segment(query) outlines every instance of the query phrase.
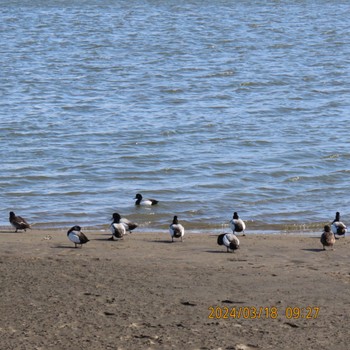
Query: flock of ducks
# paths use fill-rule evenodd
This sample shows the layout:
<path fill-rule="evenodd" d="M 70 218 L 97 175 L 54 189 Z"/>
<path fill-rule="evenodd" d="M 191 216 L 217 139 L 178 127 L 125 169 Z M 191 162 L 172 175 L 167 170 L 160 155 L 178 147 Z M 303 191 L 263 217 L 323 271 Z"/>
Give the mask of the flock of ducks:
<path fill-rule="evenodd" d="M 234 212 L 232 218 L 229 223 L 232 233 L 223 233 L 217 236 L 217 244 L 226 247 L 228 252 L 237 250 L 240 246 L 240 242 L 235 233 L 242 233 L 243 237 L 245 234 L 246 225 L 244 221 L 240 219 L 237 212 Z M 344 236 L 347 231 L 347 227 L 340 219 L 340 213 L 336 211 L 336 215 L 331 225 L 325 225 L 320 240 L 324 250 L 328 247 L 334 249 L 335 240 L 340 236 Z M 119 213 L 113 213 L 113 220 L 109 227 L 112 235 L 108 240 L 112 241 L 122 239 L 127 234 L 131 232 L 139 226 L 137 224 L 132 222 L 126 218 L 122 218 Z M 68 230 L 67 235 L 68 239 L 75 244 L 75 248 L 76 248 L 90 241 L 83 232 L 79 225 L 75 225 Z M 169 232 L 171 237 L 171 241 L 174 242 L 174 238 L 180 239 L 182 243 L 185 232 L 184 227 L 180 224 L 176 215 L 175 215 L 169 227 Z M 16 215 L 12 210 L 9 214 L 9 221 L 16 231 L 30 229 L 31 225 L 22 217 Z M 144 205 L 149 206 L 158 204 L 159 201 L 152 199 L 143 199 L 142 195 L 139 192 L 135 197 L 136 200 L 135 205 Z"/>

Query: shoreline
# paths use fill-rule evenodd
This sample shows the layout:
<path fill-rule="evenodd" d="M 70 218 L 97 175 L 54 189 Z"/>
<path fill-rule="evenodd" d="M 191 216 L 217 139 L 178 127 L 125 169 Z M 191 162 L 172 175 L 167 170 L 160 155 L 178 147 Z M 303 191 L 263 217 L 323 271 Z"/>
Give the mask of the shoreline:
<path fill-rule="evenodd" d="M 247 228 L 246 234 L 302 234 L 321 235 L 323 229 L 326 224 L 331 224 L 332 221 L 312 222 L 303 223 L 297 222 L 292 222 L 273 223 L 261 222 L 253 220 L 245 220 Z M 70 222 L 37 222 L 28 220 L 31 225 L 33 230 L 67 230 L 74 225 L 77 224 L 85 230 L 94 231 L 98 231 L 109 230 L 109 226 L 112 221 L 111 217 L 103 223 L 84 223 L 84 217 Z M 179 221 L 184 225 L 186 232 L 197 234 L 215 233 L 219 234 L 224 232 L 231 232 L 229 220 L 215 223 L 209 222 L 197 222 L 182 220 Z M 166 223 L 161 224 L 158 222 L 154 222 L 139 220 L 140 218 L 131 215 L 127 217 L 133 222 L 139 223 L 136 232 L 152 233 L 167 232 L 171 219 Z M 0 232 L 15 230 L 7 221 L 0 225 Z"/>
<path fill-rule="evenodd" d="M 347 349 L 350 337 L 342 328 L 349 322 L 350 308 L 348 293 L 350 274 L 348 265 L 350 240 L 344 237 L 336 241 L 335 250 L 323 250 L 318 237 L 305 237 L 285 235 L 252 235 L 240 236 L 241 248 L 233 253 L 227 253 L 225 248 L 217 245 L 214 235 L 201 234 L 185 235 L 184 242 L 171 243 L 169 233 L 134 233 L 117 242 L 108 242 L 109 232 L 85 231 L 90 241 L 81 248 L 74 248 L 74 244 L 67 239 L 65 230 L 29 230 L 25 232 L 0 234 L 0 311 L 3 316 L 0 321 L 0 348 L 91 349 L 217 349 L 249 350 L 254 349 Z"/>
<path fill-rule="evenodd" d="M 275 235 L 303 237 L 320 237 L 322 233 L 322 229 L 317 230 L 311 229 L 300 230 L 294 229 L 277 230 L 269 229 L 254 229 L 250 228 L 246 232 L 246 236 L 252 235 L 257 236 Z M 185 229 L 186 236 L 193 235 L 212 235 L 216 236 L 222 233 L 232 232 L 228 225 L 224 229 L 220 228 L 203 230 L 197 229 Z M 139 234 L 168 234 L 168 227 L 164 227 L 164 229 L 151 229 L 139 227 L 131 234 L 135 235 Z M 70 227 L 36 227 L 27 230 L 27 233 L 31 231 L 34 232 L 41 232 L 45 231 L 50 232 L 67 232 Z M 109 225 L 102 225 L 99 227 L 92 227 L 88 226 L 86 227 L 82 226 L 82 230 L 88 232 L 94 232 L 109 233 Z M 16 233 L 15 230 L 12 226 L 0 226 L 0 234 L 12 233 Z M 26 233 L 20 230 L 17 233 Z M 243 235 L 239 234 L 237 235 L 241 236 Z"/>

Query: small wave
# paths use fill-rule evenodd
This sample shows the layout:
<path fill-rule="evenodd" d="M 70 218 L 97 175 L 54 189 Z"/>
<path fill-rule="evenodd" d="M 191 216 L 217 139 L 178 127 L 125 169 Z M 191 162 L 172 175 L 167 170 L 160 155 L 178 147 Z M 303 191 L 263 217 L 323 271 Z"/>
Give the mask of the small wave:
<path fill-rule="evenodd" d="M 290 178 L 289 178 L 285 181 L 288 182 L 295 182 L 300 181 L 300 176 L 295 176 Z"/>
<path fill-rule="evenodd" d="M 327 160 L 334 161 L 339 159 L 340 158 L 340 154 L 332 154 L 322 157 L 322 159 Z"/>

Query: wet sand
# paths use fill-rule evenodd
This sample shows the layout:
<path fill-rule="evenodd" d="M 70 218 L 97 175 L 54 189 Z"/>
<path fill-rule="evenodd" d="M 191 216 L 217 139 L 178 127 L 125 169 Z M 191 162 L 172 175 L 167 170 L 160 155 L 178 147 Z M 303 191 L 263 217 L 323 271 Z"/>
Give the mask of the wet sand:
<path fill-rule="evenodd" d="M 350 335 L 347 329 L 350 319 L 349 283 L 350 279 L 349 255 L 350 241 L 347 237 L 336 241 L 335 250 L 323 251 L 318 237 L 248 234 L 241 238 L 241 249 L 233 253 L 227 253 L 226 248 L 216 245 L 216 235 L 186 234 L 184 242 L 170 243 L 169 233 L 134 233 L 125 237 L 123 241 L 112 242 L 107 240 L 110 236 L 107 232 L 85 231 L 90 241 L 81 248 L 75 249 L 63 230 L 31 230 L 16 233 L 3 229 L 0 233 L 0 349 L 248 349 L 349 349 Z"/>

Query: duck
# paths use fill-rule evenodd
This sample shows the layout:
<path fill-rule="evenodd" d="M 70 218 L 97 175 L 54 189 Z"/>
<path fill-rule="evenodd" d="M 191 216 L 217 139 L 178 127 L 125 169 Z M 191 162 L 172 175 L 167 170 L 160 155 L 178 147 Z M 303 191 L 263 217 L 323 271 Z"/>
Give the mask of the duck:
<path fill-rule="evenodd" d="M 75 225 L 68 230 L 67 235 L 67 236 L 71 242 L 72 241 L 75 245 L 75 249 L 76 248 L 79 243 L 81 248 L 82 246 L 82 245 L 88 242 L 89 242 L 89 240 L 86 236 L 81 230 L 81 228 L 79 225 Z"/>
<path fill-rule="evenodd" d="M 137 193 L 134 199 L 136 199 L 135 205 L 145 205 L 149 206 L 158 204 L 159 202 L 158 200 L 152 199 L 143 199 L 142 195 L 139 193 Z"/>
<path fill-rule="evenodd" d="M 233 233 L 240 232 L 244 233 L 243 234 L 244 237 L 245 233 L 246 226 L 243 220 L 239 218 L 238 213 L 234 211 L 232 220 L 230 220 L 230 228 L 232 229 Z"/>
<path fill-rule="evenodd" d="M 174 238 L 181 238 L 181 242 L 183 242 L 183 237 L 185 232 L 184 228 L 178 221 L 178 217 L 174 215 L 172 223 L 169 225 L 169 229 L 170 235 L 172 239 L 172 242 L 174 242 Z"/>
<path fill-rule="evenodd" d="M 334 234 L 334 235 L 345 236 L 346 231 L 347 233 L 347 228 L 345 224 L 344 223 L 340 221 L 340 213 L 338 212 L 336 212 L 336 216 L 331 225 L 331 229 Z"/>
<path fill-rule="evenodd" d="M 332 233 L 331 228 L 329 225 L 325 225 L 324 228 L 324 230 L 321 236 L 320 241 L 323 246 L 323 250 L 326 250 L 326 246 L 331 248 L 334 249 L 333 246 L 335 242 L 335 236 L 333 232 Z"/>
<path fill-rule="evenodd" d="M 131 233 L 132 231 L 138 227 L 138 224 L 133 222 L 128 219 L 124 217 L 122 218 L 119 213 L 112 213 L 113 223 L 115 219 L 116 220 L 118 224 L 118 221 L 124 225 L 126 230 L 127 231 Z"/>
<path fill-rule="evenodd" d="M 118 239 L 123 239 L 123 238 L 126 234 L 127 228 L 126 230 L 127 225 L 121 222 L 121 217 L 119 213 L 114 213 L 113 216 L 113 221 L 110 226 L 110 231 L 111 229 L 112 234 L 111 238 L 108 239 L 114 241 L 114 237 Z"/>
<path fill-rule="evenodd" d="M 26 233 L 26 229 L 30 229 L 31 227 L 31 226 L 24 218 L 20 216 L 16 216 L 14 212 L 10 211 L 12 212 L 9 212 L 9 221 L 14 228 L 16 229 L 15 232 L 16 232 L 19 230 L 24 230 Z"/>
<path fill-rule="evenodd" d="M 238 249 L 239 249 L 240 244 L 239 240 L 235 234 L 233 233 L 223 233 L 218 236 L 217 241 L 218 245 L 225 245 L 227 248 L 227 252 L 231 251 L 230 250 L 234 251 Z"/>
<path fill-rule="evenodd" d="M 132 231 L 138 227 L 138 224 L 133 222 L 132 222 L 126 218 L 122 218 L 121 217 L 120 222 L 125 225 L 127 231 L 131 233 L 132 233 Z"/>

